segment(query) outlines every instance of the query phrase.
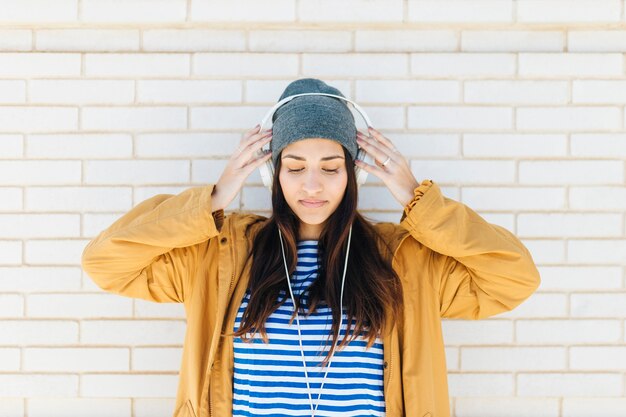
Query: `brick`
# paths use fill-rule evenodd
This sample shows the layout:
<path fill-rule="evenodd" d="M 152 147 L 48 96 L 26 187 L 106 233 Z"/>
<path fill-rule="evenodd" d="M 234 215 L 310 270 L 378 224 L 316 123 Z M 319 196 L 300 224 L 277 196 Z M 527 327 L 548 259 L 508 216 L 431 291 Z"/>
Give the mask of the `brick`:
<path fill-rule="evenodd" d="M 467 157 L 473 156 L 478 157 L 504 158 L 509 157 L 535 157 L 558 156 L 565 157 L 567 154 L 567 138 L 565 134 L 519 134 L 515 133 L 509 134 L 502 133 L 492 134 L 487 134 L 479 133 L 473 134 L 469 133 L 463 135 L 463 155 Z"/>
<path fill-rule="evenodd" d="M 434 178 L 441 183 L 463 183 L 467 185 L 478 184 L 486 184 L 490 183 L 494 184 L 511 183 L 515 182 L 515 163 L 512 161 L 483 161 L 461 160 L 415 160 L 411 161 L 411 169 L 415 176 L 420 176 L 423 178 Z"/>
<path fill-rule="evenodd" d="M 192 75 L 223 76 L 234 78 L 245 76 L 269 76 L 273 77 L 284 76 L 296 77 L 298 73 L 298 55 L 294 54 L 258 53 L 196 53 L 193 58 L 193 66 Z"/>
<path fill-rule="evenodd" d="M 24 351 L 24 370 L 32 372 L 66 372 L 115 371 L 129 371 L 129 349 L 99 348 L 26 348 Z M 54 357 L 54 361 L 49 359 Z"/>
<path fill-rule="evenodd" d="M 44 0 L 22 0 L 18 2 L 7 0 L 0 0 L 0 22 L 8 22 L 13 23 L 24 22 L 28 23 L 39 22 L 72 22 L 76 20 L 78 8 L 78 0 L 58 0 L 51 2 Z"/>
<path fill-rule="evenodd" d="M 176 52 L 219 51 L 244 51 L 246 48 L 246 32 L 242 30 L 217 30 L 189 29 L 148 29 L 143 31 L 143 51 Z"/>
<path fill-rule="evenodd" d="M 7 211 L 17 211 L 22 210 L 23 206 L 22 202 L 23 200 L 23 194 L 22 189 L 18 188 L 0 188 L 0 212 Z"/>
<path fill-rule="evenodd" d="M 500 397 L 513 395 L 514 391 L 514 379 L 513 375 L 507 374 L 478 374 L 462 373 L 464 374 L 448 373 L 449 391 L 450 397 Z"/>
<path fill-rule="evenodd" d="M 622 264 L 626 263 L 626 240 L 614 239 L 590 240 L 584 240 L 568 240 L 567 244 L 568 250 L 568 260 L 578 263 L 599 264 Z"/>
<path fill-rule="evenodd" d="M 0 229 L 4 238 L 29 238 L 48 237 L 52 236 L 59 237 L 75 237 L 79 236 L 80 224 L 80 215 L 54 214 L 0 214 Z"/>
<path fill-rule="evenodd" d="M 626 134 L 610 133 L 578 133 L 571 135 L 570 142 L 570 150 L 572 155 L 588 157 L 608 157 L 612 158 L 619 157 L 626 157 Z"/>
<path fill-rule="evenodd" d="M 553 161 L 520 161 L 519 166 L 519 182 L 531 184 L 576 184 L 576 185 L 609 183 L 620 184 L 623 180 L 624 168 L 622 163 L 618 161 L 586 160 L 557 160 Z"/>
<path fill-rule="evenodd" d="M 144 54 L 122 53 L 108 53 L 104 54 L 92 53 L 87 53 L 85 56 L 85 75 L 92 77 L 102 76 L 106 77 L 111 76 L 134 77 L 179 77 L 188 76 L 190 72 L 190 56 L 187 54 L 162 54 L 156 53 Z"/>
<path fill-rule="evenodd" d="M 486 187 L 482 188 L 478 187 L 463 187 L 463 202 L 475 210 L 511 210 L 515 211 L 520 210 L 548 210 L 563 209 L 565 206 L 565 189 L 554 187 L 536 188 L 530 187 L 508 188 Z"/>
<path fill-rule="evenodd" d="M 173 107 L 86 107 L 82 109 L 82 129 L 121 130 L 125 129 L 130 130 L 139 130 L 184 129 L 187 127 L 187 110 L 183 107 Z"/>
<path fill-rule="evenodd" d="M 594 53 L 601 52 L 626 52 L 626 33 L 621 30 L 569 30 L 567 34 L 567 47 L 569 52 L 590 52 Z"/>
<path fill-rule="evenodd" d="M 78 109 L 74 108 L 58 107 L 16 107 L 6 106 L 0 108 L 0 124 L 2 130 L 8 132 L 12 131 L 29 132 L 50 132 L 59 131 L 76 130 L 78 126 Z"/>
<path fill-rule="evenodd" d="M 240 193 L 241 203 L 241 210 L 249 210 L 257 212 L 270 211 L 272 206 L 271 203 L 271 196 L 267 188 L 260 186 L 245 186 Z"/>
<path fill-rule="evenodd" d="M 612 104 L 622 104 L 626 102 L 623 96 L 626 92 L 626 82 L 614 80 L 574 80 L 572 83 L 572 102 L 577 103 Z"/>
<path fill-rule="evenodd" d="M 415 129 L 474 129 L 478 128 L 483 129 L 511 129 L 513 121 L 511 108 L 501 107 L 442 106 L 410 106 L 408 109 L 408 127 Z"/>
<path fill-rule="evenodd" d="M 369 102 L 370 103 L 460 103 L 461 91 L 458 81 L 446 80 L 386 80 L 382 81 L 376 80 L 364 80 L 356 82 L 356 95 L 359 103 Z"/>
<path fill-rule="evenodd" d="M 192 107 L 190 111 L 190 124 L 192 129 L 241 129 L 256 124 L 264 116 L 267 108 L 259 106 L 204 106 L 200 107 Z"/>
<path fill-rule="evenodd" d="M 310 54 L 304 53 L 302 56 L 302 72 L 308 76 L 317 77 L 349 76 L 358 77 L 383 76 L 387 77 L 404 76 L 408 75 L 409 64 L 406 54 L 394 53 L 379 54 L 375 53 L 359 54 Z"/>
<path fill-rule="evenodd" d="M 251 51 L 272 52 L 293 52 L 297 53 L 304 52 L 352 52 L 352 34 L 348 31 L 293 30 L 254 30 L 249 32 L 249 47 Z"/>
<path fill-rule="evenodd" d="M 133 400 L 133 417 L 144 417 L 165 416 L 169 416 L 175 408 L 175 398 L 169 397 L 171 398 L 165 398 L 143 399 L 139 398 Z"/>
<path fill-rule="evenodd" d="M 228 162 L 228 160 L 211 160 L 192 161 L 192 183 L 212 183 L 217 183 L 221 175 L 225 169 Z M 260 173 L 258 178 L 260 182 Z M 254 173 L 258 175 L 258 172 Z"/>
<path fill-rule="evenodd" d="M 80 265 L 80 260 L 82 252 L 88 241 L 80 240 L 34 240 L 25 242 L 25 262 L 32 265 L 70 265 L 75 266 Z"/>
<path fill-rule="evenodd" d="M 337 2 L 332 0 L 311 0 L 298 3 L 298 15 L 299 21 L 306 22 L 395 22 L 403 22 L 403 0 L 372 0 L 365 2 L 357 0 L 346 0 L 341 2 Z"/>
<path fill-rule="evenodd" d="M 85 175 L 84 182 L 87 184 L 105 184 L 124 185 L 131 184 L 135 185 L 142 184 L 166 184 L 187 183 L 189 180 L 189 161 L 181 160 L 143 160 L 119 161 L 112 160 L 108 161 L 88 161 L 85 168 Z"/>
<path fill-rule="evenodd" d="M 110 416 L 123 417 L 131 417 L 131 399 L 99 399 L 77 398 L 30 398 L 26 400 L 28 407 L 28 412 L 30 417 L 80 417 L 88 415 L 91 417 L 106 417 Z"/>
<path fill-rule="evenodd" d="M 71 211 L 83 212 L 88 211 L 128 211 L 132 206 L 132 188 L 127 187 L 30 187 L 26 189 L 26 209 L 30 211 L 44 211 L 49 212 L 56 211 L 60 211 L 64 212 Z"/>
<path fill-rule="evenodd" d="M 182 357 L 182 349 L 178 348 L 134 348 L 132 354 L 132 371 L 167 371 L 178 372 L 179 370 Z"/>
<path fill-rule="evenodd" d="M 526 77 L 584 77 L 588 76 L 595 77 L 600 76 L 621 75 L 623 71 L 623 59 L 621 54 L 613 53 L 595 53 L 591 54 L 567 52 L 568 53 L 520 53 L 518 58 L 519 74 Z M 522 2 L 529 0 L 519 0 Z"/>
<path fill-rule="evenodd" d="M 610 417 L 619 417 L 626 408 L 626 398 L 563 398 L 562 403 L 563 417 L 586 417 L 602 409 L 603 416 Z"/>
<path fill-rule="evenodd" d="M 233 2 L 226 0 L 221 0 L 208 2 L 200 0 L 192 0 L 190 20 L 195 21 L 241 22 L 292 22 L 296 20 L 296 3 L 289 0 L 245 0 L 237 2 Z"/>
<path fill-rule="evenodd" d="M 460 155 L 460 143 L 459 136 L 455 134 L 434 134 L 430 133 L 426 134 L 406 133 L 391 133 L 388 135 L 384 133 L 394 144 L 398 151 L 407 158 L 418 158 L 427 156 L 438 157 L 443 157 L 447 156 L 451 157 Z"/>
<path fill-rule="evenodd" d="M 2 320 L 0 323 L 0 343 L 4 345 L 27 345 L 31 346 L 46 345 L 63 345 L 74 344 L 78 342 L 78 323 L 75 321 L 59 321 L 47 320 L 43 321 L 31 320 Z M 1 382 L 0 387 L 8 384 Z"/>
<path fill-rule="evenodd" d="M 0 396 L 7 397 L 26 397 L 49 396 L 75 396 L 78 391 L 78 383 L 79 377 L 76 375 L 44 375 L 0 374 Z"/>
<path fill-rule="evenodd" d="M 618 267 L 608 267 L 600 266 L 596 267 L 580 266 L 543 266 L 540 268 L 541 282 L 540 290 L 590 290 L 617 289 L 621 287 L 622 275 L 622 270 Z"/>
<path fill-rule="evenodd" d="M 620 324 L 618 320 L 554 320 L 544 319 L 542 320 L 519 320 L 515 323 L 516 327 L 516 341 L 520 343 L 529 343 L 533 344 L 540 343 L 544 344 L 555 343 L 563 344 L 586 343 L 611 343 L 620 340 L 621 336 Z"/>
<path fill-rule="evenodd" d="M 621 13 L 620 0 L 520 0 L 515 2 L 517 7 L 516 14 L 518 22 L 546 23 L 577 22 L 591 22 L 595 23 L 606 22 L 616 22 L 620 20 Z"/>
<path fill-rule="evenodd" d="M 445 341 L 447 345 L 472 345 L 495 344 L 511 343 L 513 340 L 513 323 L 509 321 L 501 320 L 471 321 L 461 320 L 445 320 L 441 323 Z"/>
<path fill-rule="evenodd" d="M 623 187 L 570 187 L 569 196 L 569 208 L 579 210 L 619 210 L 624 211 L 626 208 L 626 189 Z M 593 199 L 588 198 L 593 194 Z"/>
<path fill-rule="evenodd" d="M 77 76 L 81 75 L 81 58 L 80 54 L 74 53 L 0 53 L 0 77 L 17 77 L 21 78 L 40 77 Z"/>
<path fill-rule="evenodd" d="M 569 364 L 571 369 L 576 370 L 605 371 L 613 371 L 626 369 L 626 347 L 610 346 L 574 346 L 570 348 Z"/>
<path fill-rule="evenodd" d="M 139 30 L 79 29 L 43 29 L 35 31 L 35 49 L 41 51 L 76 51 L 74 52 L 95 51 L 102 52 L 109 51 L 113 52 L 126 51 L 138 51 L 140 43 L 140 35 Z"/>
<path fill-rule="evenodd" d="M 514 75 L 516 70 L 516 58 L 515 54 L 505 53 L 412 53 L 410 56 L 410 74 L 414 76 L 442 77 L 446 76 L 465 77 L 506 76 Z"/>
<path fill-rule="evenodd" d="M 4 372 L 15 371 L 19 371 L 20 365 L 20 349 L 16 348 L 0 348 L 0 370 Z M 3 407 L 3 412 L 7 412 L 6 411 Z M 0 407 L 2 404 L 0 401 Z"/>
<path fill-rule="evenodd" d="M 591 373 L 543 373 L 541 374 L 517 374 L 517 395 L 522 397 L 529 396 L 570 397 L 577 396 L 594 397 L 621 396 L 623 384 L 621 375 L 617 374 L 601 373 L 589 374 Z"/>
<path fill-rule="evenodd" d="M 7 104 L 22 103 L 26 102 L 26 81 L 10 80 L 0 80 L 0 103 Z"/>
<path fill-rule="evenodd" d="M 444 1 L 426 0 L 408 0 L 408 21 L 415 22 L 511 22 L 513 18 L 513 2 L 510 0 L 476 0 L 469 2 L 461 0 L 448 0 Z"/>
<path fill-rule="evenodd" d="M 81 344 L 100 344 L 105 343 L 111 345 L 181 345 L 184 339 L 185 322 L 180 320 L 109 320 L 103 321 L 97 320 L 81 321 Z"/>
<path fill-rule="evenodd" d="M 431 52 L 456 51 L 458 43 L 458 34 L 453 30 L 357 30 L 355 33 L 355 51 L 362 52 Z"/>
<path fill-rule="evenodd" d="M 0 265 L 20 265 L 22 262 L 22 241 L 8 241 L 0 241 Z M 0 283 L 2 279 L 0 275 Z"/>
<path fill-rule="evenodd" d="M 159 375 L 155 374 L 133 375 L 126 375 L 120 374 L 110 375 L 102 374 L 98 375 L 82 374 L 81 378 L 80 391 L 82 395 L 93 397 L 127 398 L 130 397 L 157 398 L 170 396 L 172 392 L 176 392 L 178 377 L 177 375 Z"/>
<path fill-rule="evenodd" d="M 570 313 L 572 317 L 604 317 L 611 318 L 626 317 L 626 294 L 606 294 L 594 293 L 592 294 L 571 294 Z"/>
<path fill-rule="evenodd" d="M 134 299 L 134 312 L 133 317 L 142 318 L 178 318 L 185 319 L 186 315 L 184 305 L 183 303 L 155 303 L 139 299 Z"/>
<path fill-rule="evenodd" d="M 224 80 L 147 80 L 138 82 L 138 103 L 193 103 L 212 102 L 241 103 L 242 99 L 242 89 L 241 82 L 237 80 L 228 81 Z"/>
<path fill-rule="evenodd" d="M 23 158 L 23 142 L 22 135 L 14 134 L 0 134 L 0 153 L 4 159 L 19 158 Z"/>
<path fill-rule="evenodd" d="M 138 134 L 135 141 L 135 153 L 137 157 L 144 158 L 152 158 L 156 157 L 167 158 L 185 157 L 196 158 L 230 156 L 234 153 L 241 141 L 243 134 L 227 133 L 157 133 L 153 134 Z"/>
<path fill-rule="evenodd" d="M 27 316 L 32 317 L 61 318 L 70 318 L 74 317 L 87 318 L 116 317 L 132 317 L 132 300 L 129 298 L 116 296 L 109 294 L 33 294 L 28 297 L 28 301 Z"/>
<path fill-rule="evenodd" d="M 564 81 L 547 81 L 525 80 L 514 81 L 504 80 L 499 80 L 495 81 L 466 81 L 464 84 L 463 96 L 464 102 L 471 103 L 498 104 L 566 104 L 569 100 L 569 90 L 568 83 Z"/>
<path fill-rule="evenodd" d="M 532 31 L 510 30 L 465 30 L 461 32 L 461 50 L 471 52 L 558 52 L 563 51 L 565 43 L 565 37 L 563 33 L 559 31 Z"/>
<path fill-rule="evenodd" d="M 29 158 L 61 158 L 96 159 L 119 158 L 128 158 L 132 156 L 133 147 L 132 142 L 132 137 L 128 134 L 51 134 L 29 135 L 26 140 L 26 153 Z"/>
<path fill-rule="evenodd" d="M 546 294 L 536 293 L 524 301 L 518 306 L 512 310 L 498 315 L 499 318 L 564 318 L 568 316 L 568 303 L 566 294 Z"/>
<path fill-rule="evenodd" d="M 559 410 L 559 399 L 553 398 L 523 398 L 508 397 L 504 398 L 455 398 L 455 413 L 456 417 L 472 417 L 476 416 L 487 417 L 501 417 L 503 410 L 515 410 L 515 417 L 535 417 L 539 416 L 546 417 L 560 417 Z"/>
<path fill-rule="evenodd" d="M 613 237 L 622 235 L 620 230 L 622 223 L 621 214 L 557 213 L 547 213 L 545 214 L 519 214 L 517 231 L 520 236 L 531 237 Z"/>
<path fill-rule="evenodd" d="M 24 299 L 21 295 L 11 294 L 0 294 L 0 317 L 8 318 L 11 317 L 15 317 L 15 318 L 24 316 Z"/>
<path fill-rule="evenodd" d="M 0 29 L 0 51 L 30 51 L 32 48 L 32 31 L 24 29 Z"/>
<path fill-rule="evenodd" d="M 523 239 L 523 244 L 528 248 L 532 255 L 535 262 L 539 264 L 552 263 L 562 263 L 565 259 L 565 245 L 562 239 L 538 239 L 534 240 L 532 239 Z"/>
<path fill-rule="evenodd" d="M 87 213 L 83 214 L 83 237 L 94 237 L 117 220 L 126 211 L 113 214 L 93 214 Z M 89 277 L 85 277 L 85 281 L 91 291 L 95 291 L 99 290 L 99 287 L 95 286 Z"/>
<path fill-rule="evenodd" d="M 516 125 L 517 129 L 532 130 L 555 131 L 608 130 L 615 130 L 621 128 L 621 113 L 619 108 L 615 107 L 586 107 L 578 106 L 576 107 L 545 107 L 517 108 L 517 116 Z"/>
<path fill-rule="evenodd" d="M 567 366 L 566 359 L 567 355 L 564 347 L 470 347 L 461 349 L 462 370 L 467 371 L 531 371 L 562 370 Z"/>
<path fill-rule="evenodd" d="M 57 104 L 126 104 L 131 103 L 135 100 L 134 81 L 127 80 L 123 81 L 111 80 L 32 80 L 29 84 L 29 101 L 34 103 Z"/>
<path fill-rule="evenodd" d="M 9 292 L 30 292 L 53 291 L 79 291 L 81 286 L 81 272 L 80 268 L 63 267 L 23 267 L 0 267 L 0 291 Z"/>
<path fill-rule="evenodd" d="M 81 13 L 80 20 L 84 22 L 128 22 L 132 23 L 141 22 L 185 22 L 187 13 L 187 0 L 161 0 L 157 1 L 143 0 L 81 0 Z"/>

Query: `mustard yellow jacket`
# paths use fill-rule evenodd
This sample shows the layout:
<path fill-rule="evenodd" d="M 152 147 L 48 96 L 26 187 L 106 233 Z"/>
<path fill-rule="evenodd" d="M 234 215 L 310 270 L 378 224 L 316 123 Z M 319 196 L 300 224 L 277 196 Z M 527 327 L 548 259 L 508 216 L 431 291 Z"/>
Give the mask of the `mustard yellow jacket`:
<path fill-rule="evenodd" d="M 225 216 L 223 210 L 213 211 L 211 205 L 212 184 L 188 189 L 176 195 L 160 194 L 141 202 L 91 241 L 83 251 L 82 267 L 98 286 L 107 292 L 157 302 L 184 302 L 187 326 L 174 413 L 174 417 L 225 417 L 232 414 L 233 339 L 219 336 L 233 328 L 238 307 L 247 286 L 250 264 L 243 262 L 251 248 L 252 236 L 266 217 L 255 214 L 231 213 Z M 515 235 L 504 228 L 487 222 L 466 205 L 443 196 L 438 185 L 431 180 L 424 180 L 415 190 L 415 197 L 405 208 L 399 224 L 387 222 L 375 225 L 394 250 L 393 267 L 401 278 L 405 298 L 403 317 L 384 338 L 384 392 L 387 417 L 450 417 L 446 364 L 441 325 L 441 318 L 480 319 L 513 309 L 530 296 L 540 284 L 540 277 L 530 253 Z"/>

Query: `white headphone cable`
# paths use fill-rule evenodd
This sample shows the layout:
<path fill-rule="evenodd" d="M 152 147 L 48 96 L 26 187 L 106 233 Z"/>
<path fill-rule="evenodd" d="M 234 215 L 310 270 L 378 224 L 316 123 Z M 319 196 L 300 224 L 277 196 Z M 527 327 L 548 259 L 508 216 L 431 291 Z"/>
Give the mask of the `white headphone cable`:
<path fill-rule="evenodd" d="M 292 292 L 288 269 L 285 256 L 282 234 L 279 227 L 278 229 L 279 233 L 284 264 L 288 281 L 288 285 L 295 311 L 298 331 L 300 348 L 303 361 L 305 376 L 312 413 L 313 413 L 311 417 L 314 417 L 321 395 L 323 386 L 329 369 L 325 372 L 316 402 L 315 409 L 313 406 L 310 384 L 309 385 L 308 375 L 305 357 L 302 344 L 302 337 L 301 333 L 298 313 L 295 307 L 295 299 Z M 343 317 L 343 294 L 348 257 L 350 247 L 352 226 L 349 227 L 349 235 L 343 273 L 340 300 L 340 320 L 338 337 L 340 336 Z M 333 350 L 327 367 L 330 368 L 335 351 Z"/>

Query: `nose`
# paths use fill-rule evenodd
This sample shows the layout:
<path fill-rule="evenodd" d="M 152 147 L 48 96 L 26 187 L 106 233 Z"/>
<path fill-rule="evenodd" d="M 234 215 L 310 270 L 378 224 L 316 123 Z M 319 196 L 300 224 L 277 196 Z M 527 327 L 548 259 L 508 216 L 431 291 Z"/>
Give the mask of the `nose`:
<path fill-rule="evenodd" d="M 320 180 L 320 174 L 314 170 L 310 170 L 305 174 L 302 187 L 305 192 L 309 195 L 314 195 L 322 190 L 322 183 Z"/>

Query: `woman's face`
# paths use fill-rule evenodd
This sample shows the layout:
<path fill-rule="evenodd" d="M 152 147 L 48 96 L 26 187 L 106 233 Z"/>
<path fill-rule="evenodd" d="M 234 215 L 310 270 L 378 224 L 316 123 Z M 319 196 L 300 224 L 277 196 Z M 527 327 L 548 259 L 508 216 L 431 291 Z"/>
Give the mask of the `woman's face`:
<path fill-rule="evenodd" d="M 347 184 L 347 175 L 343 148 L 339 143 L 333 140 L 317 138 L 296 141 L 283 149 L 281 155 L 281 168 L 279 174 L 279 180 L 283 193 L 288 204 L 300 220 L 300 239 L 317 239 L 324 223 L 336 209 L 343 198 Z"/>

